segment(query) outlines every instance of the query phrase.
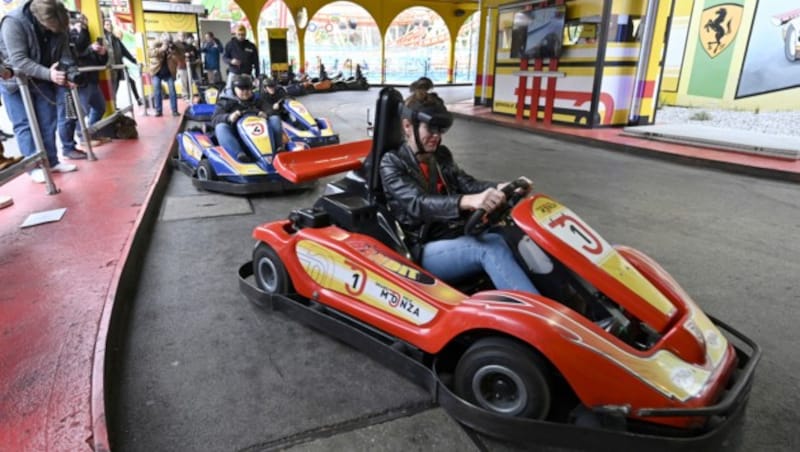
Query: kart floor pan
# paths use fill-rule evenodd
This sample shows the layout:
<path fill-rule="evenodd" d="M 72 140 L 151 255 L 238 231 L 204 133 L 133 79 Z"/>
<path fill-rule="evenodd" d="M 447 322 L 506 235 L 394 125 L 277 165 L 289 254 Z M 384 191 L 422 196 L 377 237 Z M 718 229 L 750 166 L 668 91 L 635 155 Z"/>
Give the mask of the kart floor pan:
<path fill-rule="evenodd" d="M 307 189 L 312 188 L 316 185 L 316 181 L 304 182 L 295 184 L 278 176 L 262 182 L 238 183 L 221 180 L 200 180 L 194 177 L 194 169 L 186 163 L 176 158 L 172 158 L 172 165 L 191 178 L 193 185 L 199 189 L 221 193 L 244 195 L 250 194 L 267 193 L 280 193 Z"/>

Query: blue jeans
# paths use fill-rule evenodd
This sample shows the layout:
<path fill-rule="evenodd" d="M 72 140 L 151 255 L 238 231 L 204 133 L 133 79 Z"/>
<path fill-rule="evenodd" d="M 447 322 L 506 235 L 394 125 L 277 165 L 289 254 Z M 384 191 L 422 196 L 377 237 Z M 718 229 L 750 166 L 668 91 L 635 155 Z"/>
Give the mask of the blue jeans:
<path fill-rule="evenodd" d="M 236 158 L 244 151 L 244 147 L 234 126 L 226 123 L 219 123 L 214 127 L 215 134 L 218 144 L 228 151 L 230 155 Z"/>
<path fill-rule="evenodd" d="M 85 114 L 88 115 L 87 126 L 91 126 L 100 120 L 104 116 L 106 109 L 106 101 L 100 89 L 99 84 L 95 83 L 90 83 L 85 86 L 79 88 L 79 92 L 80 102 Z"/>
<path fill-rule="evenodd" d="M 57 115 L 56 104 L 57 90 L 54 84 L 41 81 L 33 81 L 29 83 L 34 110 L 37 118 L 50 167 L 56 166 L 59 162 L 56 144 Z M 20 152 L 26 157 L 35 154 L 37 151 L 24 105 L 21 92 L 10 93 L 4 88 L 0 88 L 7 113 L 12 123 L 14 132 Z"/>
<path fill-rule="evenodd" d="M 69 90 L 64 87 L 57 87 L 57 94 L 58 98 L 57 103 L 57 113 L 58 121 L 57 128 L 60 140 L 62 144 L 62 149 L 65 154 L 72 151 L 76 148 L 76 143 L 74 137 L 76 127 L 77 119 L 67 118 L 67 100 L 66 95 Z"/>
<path fill-rule="evenodd" d="M 169 94 L 170 106 L 173 113 L 178 112 L 177 97 L 175 86 L 175 81 L 173 77 L 170 77 L 162 79 L 157 75 L 153 75 L 152 78 L 153 87 L 155 98 L 155 108 L 157 113 L 162 113 L 162 104 L 163 100 L 162 93 L 162 87 L 161 85 L 162 81 L 166 82 L 168 86 Z"/>
<path fill-rule="evenodd" d="M 283 133 L 282 127 L 282 123 L 281 119 L 279 115 L 271 115 L 267 118 L 269 130 L 273 145 L 273 150 L 277 149 L 283 145 L 282 141 Z"/>
<path fill-rule="evenodd" d="M 240 152 L 244 152 L 244 144 L 239 135 L 235 126 L 225 123 L 220 123 L 215 126 L 215 135 L 220 146 L 228 150 L 231 155 L 238 156 Z M 268 124 L 270 136 L 273 143 L 273 152 L 282 145 L 282 123 L 279 116 L 273 115 L 268 118 Z"/>
<path fill-rule="evenodd" d="M 463 236 L 453 239 L 440 240 L 427 243 L 423 249 L 421 261 L 423 267 L 436 276 L 446 282 L 457 282 L 479 275 L 482 270 L 487 274 L 496 288 L 503 290 L 517 290 L 535 294 L 539 293 L 525 272 L 515 258 L 511 250 L 502 235 L 490 231 L 477 236 Z"/>

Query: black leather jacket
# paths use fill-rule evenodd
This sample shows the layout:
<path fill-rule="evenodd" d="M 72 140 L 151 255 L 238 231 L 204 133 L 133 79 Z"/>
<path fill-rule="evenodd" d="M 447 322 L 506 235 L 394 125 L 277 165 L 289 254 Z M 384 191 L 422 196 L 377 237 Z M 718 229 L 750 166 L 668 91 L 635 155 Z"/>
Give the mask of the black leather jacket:
<path fill-rule="evenodd" d="M 250 112 L 260 111 L 271 112 L 271 105 L 267 105 L 263 100 L 255 96 L 246 101 L 242 101 L 229 91 L 225 91 L 217 100 L 211 121 L 213 126 L 222 123 L 229 123 L 230 114 L 235 111 Z"/>
<path fill-rule="evenodd" d="M 388 152 L 381 158 L 380 171 L 383 188 L 389 209 L 402 226 L 406 236 L 407 245 L 415 252 L 414 248 L 434 240 L 457 237 L 463 234 L 463 229 L 468 213 L 459 210 L 459 203 L 463 194 L 479 193 L 491 187 L 495 187 L 498 183 L 477 180 L 457 166 L 449 149 L 441 145 L 435 152 L 437 166 L 444 185 L 443 193 L 429 193 L 426 188 L 428 183 L 411 148 L 405 143 L 397 150 Z"/>

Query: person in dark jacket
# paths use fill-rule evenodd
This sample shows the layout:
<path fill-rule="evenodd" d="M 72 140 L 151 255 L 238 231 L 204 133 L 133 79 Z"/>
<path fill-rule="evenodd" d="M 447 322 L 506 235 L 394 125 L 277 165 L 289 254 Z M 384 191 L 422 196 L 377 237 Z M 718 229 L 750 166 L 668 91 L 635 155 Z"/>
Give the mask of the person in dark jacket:
<path fill-rule="evenodd" d="M 105 65 L 108 59 L 107 50 L 103 45 L 97 42 L 91 43 L 87 24 L 88 20 L 84 14 L 72 21 L 70 32 L 70 45 L 73 54 L 77 57 L 75 63 L 80 67 Z M 68 88 L 60 87 L 58 95 L 57 107 L 58 113 L 58 132 L 62 145 L 62 155 L 68 159 L 87 159 L 86 153 L 76 147 L 75 134 L 78 116 L 66 114 L 71 107 L 71 96 L 68 96 Z M 99 87 L 99 75 L 97 71 L 82 73 L 85 78 L 85 82 L 78 86 L 79 101 L 84 114 L 88 116 L 87 125 L 91 126 L 102 118 L 105 113 L 106 101 Z M 102 141 L 94 141 L 91 145 L 96 146 L 101 145 Z M 80 130 L 81 140 L 85 142 L 85 138 Z"/>
<path fill-rule="evenodd" d="M 40 129 L 49 167 L 56 172 L 70 172 L 78 169 L 75 165 L 59 161 L 56 145 L 57 112 L 54 107 L 58 86 L 68 85 L 66 73 L 58 67 L 58 63 L 63 53 L 69 52 L 68 33 L 69 20 L 67 10 L 60 0 L 29 0 L 2 18 L 0 29 L 0 58 L 13 69 L 16 75 L 23 75 L 28 78 L 33 107 Z M 5 107 L 11 121 L 20 151 L 27 157 L 37 152 L 28 118 L 16 78 L 0 81 L 0 89 Z M 37 168 L 30 172 L 33 182 L 45 183 L 45 176 L 42 169 Z"/>
<path fill-rule="evenodd" d="M 109 48 L 113 65 L 123 64 L 123 58 L 138 66 L 138 62 L 125 46 L 113 28 L 113 24 L 111 19 L 104 19 L 104 32 L 106 43 Z M 116 101 L 116 98 L 120 82 L 128 71 L 127 67 L 124 69 L 115 69 L 111 71 L 112 81 L 112 95 Z M 128 73 L 128 78 L 131 91 L 138 105 L 142 106 L 142 100 L 139 94 L 136 83 Z"/>
<path fill-rule="evenodd" d="M 243 26 L 239 26 L 236 31 L 236 37 L 230 40 L 226 45 L 223 55 L 223 59 L 228 66 L 228 75 L 226 88 L 230 87 L 233 77 L 238 74 L 247 74 L 258 78 L 260 74 L 258 59 L 258 51 L 255 45 L 250 41 L 246 39 L 246 28 Z"/>
<path fill-rule="evenodd" d="M 399 149 L 386 153 L 380 163 L 380 175 L 389 208 L 403 228 L 409 246 L 422 266 L 440 279 L 453 283 L 477 276 L 484 270 L 497 289 L 518 290 L 536 294 L 537 290 L 519 263 L 502 235 L 490 229 L 478 236 L 464 235 L 465 218 L 474 210 L 483 208 L 490 212 L 504 203 L 505 197 L 501 189 L 507 184 L 477 180 L 457 166 L 450 150 L 441 144 L 442 136 L 452 124 L 452 117 L 438 96 L 425 90 L 419 90 L 407 100 L 402 112 L 402 124 L 405 141 Z"/>
<path fill-rule="evenodd" d="M 267 99 L 255 97 L 253 89 L 253 79 L 249 75 L 243 74 L 234 77 L 231 90 L 225 90 L 217 101 L 212 119 L 216 138 L 220 146 L 226 149 L 241 162 L 252 162 L 250 156 L 245 152 L 243 143 L 236 129 L 236 124 L 243 114 L 250 112 L 255 112 L 263 118 L 267 118 L 269 131 L 275 152 L 282 150 L 282 127 L 280 117 L 273 112 L 272 106 Z"/>

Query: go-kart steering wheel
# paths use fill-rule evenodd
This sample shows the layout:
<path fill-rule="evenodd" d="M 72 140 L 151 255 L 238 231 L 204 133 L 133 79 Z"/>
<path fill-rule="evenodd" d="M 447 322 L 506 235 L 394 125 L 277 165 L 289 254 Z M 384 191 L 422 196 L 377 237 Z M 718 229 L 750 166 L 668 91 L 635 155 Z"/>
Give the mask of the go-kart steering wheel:
<path fill-rule="evenodd" d="M 497 208 L 488 215 L 487 221 L 483 221 L 486 211 L 483 207 L 474 211 L 466 223 L 464 231 L 466 235 L 478 235 L 507 215 L 511 208 L 527 195 L 527 191 L 530 186 L 529 182 L 523 178 L 519 178 L 507 184 L 502 190 L 506 198 L 506 202 Z"/>

